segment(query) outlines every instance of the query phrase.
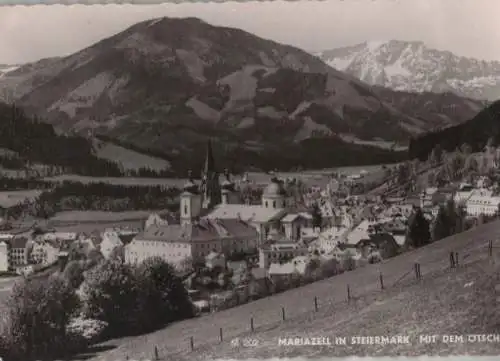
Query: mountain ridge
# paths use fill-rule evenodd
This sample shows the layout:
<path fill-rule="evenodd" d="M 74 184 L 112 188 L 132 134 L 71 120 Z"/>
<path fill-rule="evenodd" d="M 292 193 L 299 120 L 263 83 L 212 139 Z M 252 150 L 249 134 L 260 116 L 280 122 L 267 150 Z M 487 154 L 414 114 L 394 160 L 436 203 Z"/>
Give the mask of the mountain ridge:
<path fill-rule="evenodd" d="M 305 166 L 308 160 L 298 153 L 312 154 L 301 147 L 317 142 L 324 145 L 331 141 L 334 151 L 351 149 L 354 144 L 342 141 L 342 135 L 348 134 L 364 140 L 381 140 L 404 143 L 412 136 L 435 126 L 448 126 L 462 122 L 474 116 L 483 106 L 482 102 L 456 97 L 454 111 L 444 107 L 427 109 L 420 96 L 376 89 L 327 65 L 321 60 L 300 49 L 258 37 L 239 29 L 213 26 L 195 18 L 182 19 L 160 18 L 138 23 L 69 56 L 46 59 L 22 66 L 0 80 L 0 90 L 10 91 L 15 102 L 31 114 L 35 114 L 65 133 L 98 134 L 154 150 L 161 150 L 170 157 L 199 158 L 196 149 L 201 149 L 208 138 L 215 138 L 227 156 L 235 156 L 235 149 L 240 149 L 250 157 L 262 159 L 266 153 L 282 158 L 276 163 Z M 428 101 L 432 102 L 441 96 L 428 94 Z M 286 151 L 294 159 L 284 159 Z M 352 148 L 355 155 L 360 153 Z"/>
<path fill-rule="evenodd" d="M 397 90 L 418 92 L 429 91 L 437 92 L 450 91 L 465 97 L 493 101 L 500 98 L 500 61 L 488 61 L 457 55 L 449 51 L 443 51 L 428 47 L 423 41 L 388 40 L 368 42 L 318 52 L 314 54 L 333 67 L 370 84 L 386 87 Z"/>

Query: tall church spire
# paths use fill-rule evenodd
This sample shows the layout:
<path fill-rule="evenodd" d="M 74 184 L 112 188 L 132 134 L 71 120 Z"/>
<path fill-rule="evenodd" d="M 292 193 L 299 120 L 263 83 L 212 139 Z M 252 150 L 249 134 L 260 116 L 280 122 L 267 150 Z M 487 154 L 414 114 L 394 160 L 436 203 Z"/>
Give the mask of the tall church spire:
<path fill-rule="evenodd" d="M 212 147 L 211 141 L 209 139 L 207 146 L 205 162 L 203 171 L 202 176 L 203 208 L 210 208 L 216 205 L 221 203 L 221 190 L 219 182 L 219 175 L 216 169 L 215 164 Z"/>
<path fill-rule="evenodd" d="M 204 175 L 206 175 L 216 171 L 215 168 L 215 163 L 212 149 L 211 140 L 209 139 L 207 143 L 206 154 L 205 162 L 204 167 Z"/>

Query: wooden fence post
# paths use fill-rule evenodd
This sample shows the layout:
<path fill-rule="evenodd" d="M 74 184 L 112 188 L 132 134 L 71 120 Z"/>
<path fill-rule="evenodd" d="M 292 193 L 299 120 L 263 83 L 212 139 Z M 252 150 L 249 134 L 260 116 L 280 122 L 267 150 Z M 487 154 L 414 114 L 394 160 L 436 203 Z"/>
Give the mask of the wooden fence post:
<path fill-rule="evenodd" d="M 492 257 L 493 255 L 493 242 L 491 239 L 489 242 L 489 247 L 488 245 L 489 251 L 489 257 Z"/>
<path fill-rule="evenodd" d="M 455 266 L 458 267 L 459 263 L 459 259 L 458 252 L 455 252 Z"/>
<path fill-rule="evenodd" d="M 314 298 L 314 304 L 315 312 L 319 311 L 318 310 L 318 300 L 316 296 Z"/>
<path fill-rule="evenodd" d="M 285 315 L 285 308 L 283 307 L 281 308 L 282 314 L 282 319 L 284 322 L 286 318 Z"/>
<path fill-rule="evenodd" d="M 220 331 L 220 341 L 222 344 L 223 340 L 223 330 L 221 326 Z"/>
<path fill-rule="evenodd" d="M 380 282 L 381 290 L 384 290 L 384 286 L 383 275 L 380 271 L 379 279 L 380 277 Z"/>
<path fill-rule="evenodd" d="M 154 360 L 159 360 L 159 354 L 157 346 L 155 344 L 154 349 Z"/>
<path fill-rule="evenodd" d="M 250 320 L 251 331 L 254 332 L 254 321 L 253 316 Z"/>
<path fill-rule="evenodd" d="M 350 287 L 351 286 L 347 285 L 347 297 L 348 303 L 351 299 L 351 294 Z"/>
<path fill-rule="evenodd" d="M 194 349 L 194 339 L 191 335 L 190 339 L 190 343 L 191 351 L 195 350 Z"/>
<path fill-rule="evenodd" d="M 455 268 L 455 262 L 454 253 L 452 252 L 450 252 L 450 268 Z"/>
<path fill-rule="evenodd" d="M 415 275 L 417 280 L 420 280 L 421 278 L 421 274 L 420 265 L 419 263 L 415 263 L 414 267 L 415 271 Z"/>

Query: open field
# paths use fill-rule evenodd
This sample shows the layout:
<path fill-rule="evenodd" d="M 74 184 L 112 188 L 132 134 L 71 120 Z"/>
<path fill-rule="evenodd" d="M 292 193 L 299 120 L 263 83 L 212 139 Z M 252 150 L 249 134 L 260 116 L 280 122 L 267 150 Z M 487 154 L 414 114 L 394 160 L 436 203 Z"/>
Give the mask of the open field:
<path fill-rule="evenodd" d="M 117 222 L 131 220 L 146 220 L 152 212 L 161 212 L 157 210 L 145 210 L 143 211 L 128 211 L 118 212 L 96 211 L 70 211 L 60 212 L 51 217 L 49 221 L 58 222 L 66 222 L 70 223 L 77 222 L 83 222 L 87 223 L 98 222 Z"/>
<path fill-rule="evenodd" d="M 406 151 L 408 148 L 408 146 L 398 144 L 394 142 L 387 141 L 381 140 L 364 140 L 360 139 L 355 136 L 348 134 L 340 134 L 340 138 L 347 142 L 349 142 L 360 145 L 364 145 L 378 147 L 384 149 L 392 149 L 396 151 Z"/>
<path fill-rule="evenodd" d="M 273 338 L 284 335 L 342 335 L 387 333 L 394 334 L 400 333 L 414 337 L 420 333 L 442 333 L 463 331 L 465 327 L 474 332 L 469 323 L 470 300 L 466 296 L 472 291 L 464 289 L 465 282 L 473 281 L 485 273 L 479 268 L 488 264 L 487 240 L 500 238 L 500 221 L 495 221 L 386 261 L 381 264 L 372 265 L 231 309 L 198 318 L 180 322 L 146 336 L 109 341 L 102 346 L 115 347 L 96 356 L 92 360 L 111 361 L 129 359 L 151 359 L 152 348 L 157 345 L 161 355 L 171 354 L 168 359 L 165 355 L 162 360 L 199 360 L 216 357 L 264 357 L 274 354 L 291 356 L 307 352 L 308 356 L 332 354 L 345 355 L 341 348 L 325 350 L 317 346 L 309 350 L 298 348 L 277 349 Z M 398 352 L 411 354 L 428 352 L 428 345 L 411 348 L 395 345 L 381 349 L 370 348 L 369 353 L 394 355 Z M 233 337 L 251 336 L 263 342 L 272 341 L 257 348 L 233 350 L 229 344 Z M 454 275 L 449 269 L 449 255 L 451 251 L 459 252 L 459 264 L 477 264 L 465 268 Z M 474 344 L 474 351 L 482 352 L 486 346 L 492 352 L 500 352 L 500 344 Z M 413 266 L 416 262 L 420 263 L 423 280 L 420 285 L 415 285 Z M 359 297 L 358 301 L 349 305 L 346 301 L 346 285 L 350 285 L 352 297 Z M 447 352 L 463 352 L 463 345 L 455 344 L 448 347 Z M 383 274 L 386 290 L 380 291 L 379 271 Z M 313 297 L 318 297 L 320 310 L 315 314 L 313 306 Z M 254 335 L 249 334 L 251 316 L 256 328 Z M 285 307 L 287 322 L 281 322 L 281 307 Z M 219 327 L 223 327 L 224 343 L 219 343 Z M 190 351 L 189 338 L 194 337 L 195 351 Z M 438 346 L 434 346 L 433 352 L 438 352 Z M 365 349 L 360 347 L 358 353 Z"/>
<path fill-rule="evenodd" d="M 142 167 L 150 168 L 152 170 L 159 171 L 169 169 L 170 165 L 168 161 L 137 152 L 111 143 L 98 140 L 94 140 L 94 147 L 95 155 L 100 158 L 116 162 L 122 165 L 125 170 L 136 170 Z"/>
<path fill-rule="evenodd" d="M 52 177 L 47 177 L 43 178 L 44 181 L 56 183 L 61 183 L 65 181 L 77 182 L 85 184 L 98 183 L 105 183 L 126 186 L 149 186 L 180 187 L 186 183 L 186 179 L 178 178 L 146 178 L 124 177 L 94 177 L 69 174 L 68 175 L 64 175 Z"/>
<path fill-rule="evenodd" d="M 186 183 L 187 179 L 183 178 L 145 178 L 123 177 L 95 177 L 75 175 L 68 174 L 59 176 L 42 178 L 45 181 L 59 183 L 66 181 L 79 182 L 84 184 L 97 183 L 106 183 L 127 186 L 153 186 L 176 187 L 181 187 Z M 319 170 L 312 170 L 297 172 L 277 172 L 274 174 L 268 174 L 261 172 L 248 172 L 249 180 L 259 184 L 266 184 L 270 182 L 271 178 L 275 176 L 287 178 L 300 178 L 307 182 L 309 179 L 312 183 L 324 180 L 333 172 L 341 172 L 348 175 L 359 174 L 360 171 L 365 170 L 370 173 L 377 173 L 381 171 L 382 165 L 370 165 L 366 166 L 344 167 Z M 235 177 L 236 181 L 241 177 Z"/>
<path fill-rule="evenodd" d="M 0 191 L 0 207 L 7 208 L 12 207 L 27 200 L 33 200 L 39 196 L 42 192 L 38 190 L 22 190 L 18 191 Z"/>

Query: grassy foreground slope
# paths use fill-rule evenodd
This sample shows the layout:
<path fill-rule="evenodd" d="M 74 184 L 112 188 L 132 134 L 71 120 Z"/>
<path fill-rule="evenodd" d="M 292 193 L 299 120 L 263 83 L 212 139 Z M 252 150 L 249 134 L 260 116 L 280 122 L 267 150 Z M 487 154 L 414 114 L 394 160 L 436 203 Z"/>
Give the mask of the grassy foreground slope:
<path fill-rule="evenodd" d="M 495 312 L 483 320 L 484 312 L 494 312 L 493 285 L 477 286 L 482 282 L 492 282 L 491 273 L 498 248 L 494 248 L 494 258 L 488 259 L 488 240 L 500 238 L 500 222 L 496 221 L 440 241 L 376 265 L 372 265 L 261 300 L 200 318 L 184 321 L 146 336 L 110 341 L 106 346 L 114 348 L 96 355 L 92 360 L 143 360 L 152 359 L 154 345 L 158 347 L 161 360 L 199 360 L 217 357 L 246 359 L 250 357 L 342 355 L 355 354 L 398 355 L 467 353 L 472 354 L 500 354 L 500 343 L 453 344 L 447 345 L 442 343 L 427 345 L 418 343 L 418 334 L 441 334 L 494 333 L 496 325 Z M 338 346 L 334 347 L 310 346 L 277 346 L 277 337 L 313 336 L 388 335 L 410 335 L 413 345 L 367 346 Z M 233 338 L 246 336 L 259 340 L 259 346 L 248 348 L 236 348 L 230 345 Z M 451 251 L 458 252 L 460 267 L 455 270 L 449 270 L 449 255 Z M 422 280 L 417 282 L 412 268 L 416 262 L 420 263 Z M 350 285 L 351 293 L 354 298 L 349 304 L 346 300 L 346 285 Z M 379 272 L 384 275 L 385 290 L 380 290 Z M 314 312 L 313 298 L 318 296 L 319 310 Z M 254 317 L 255 333 L 250 333 L 250 317 Z M 287 320 L 282 322 L 281 307 L 285 307 Z M 224 342 L 219 342 L 219 328 L 223 328 Z M 190 350 L 190 337 L 194 338 L 195 351 Z M 500 242 L 496 242 L 495 247 L 500 246 Z"/>

